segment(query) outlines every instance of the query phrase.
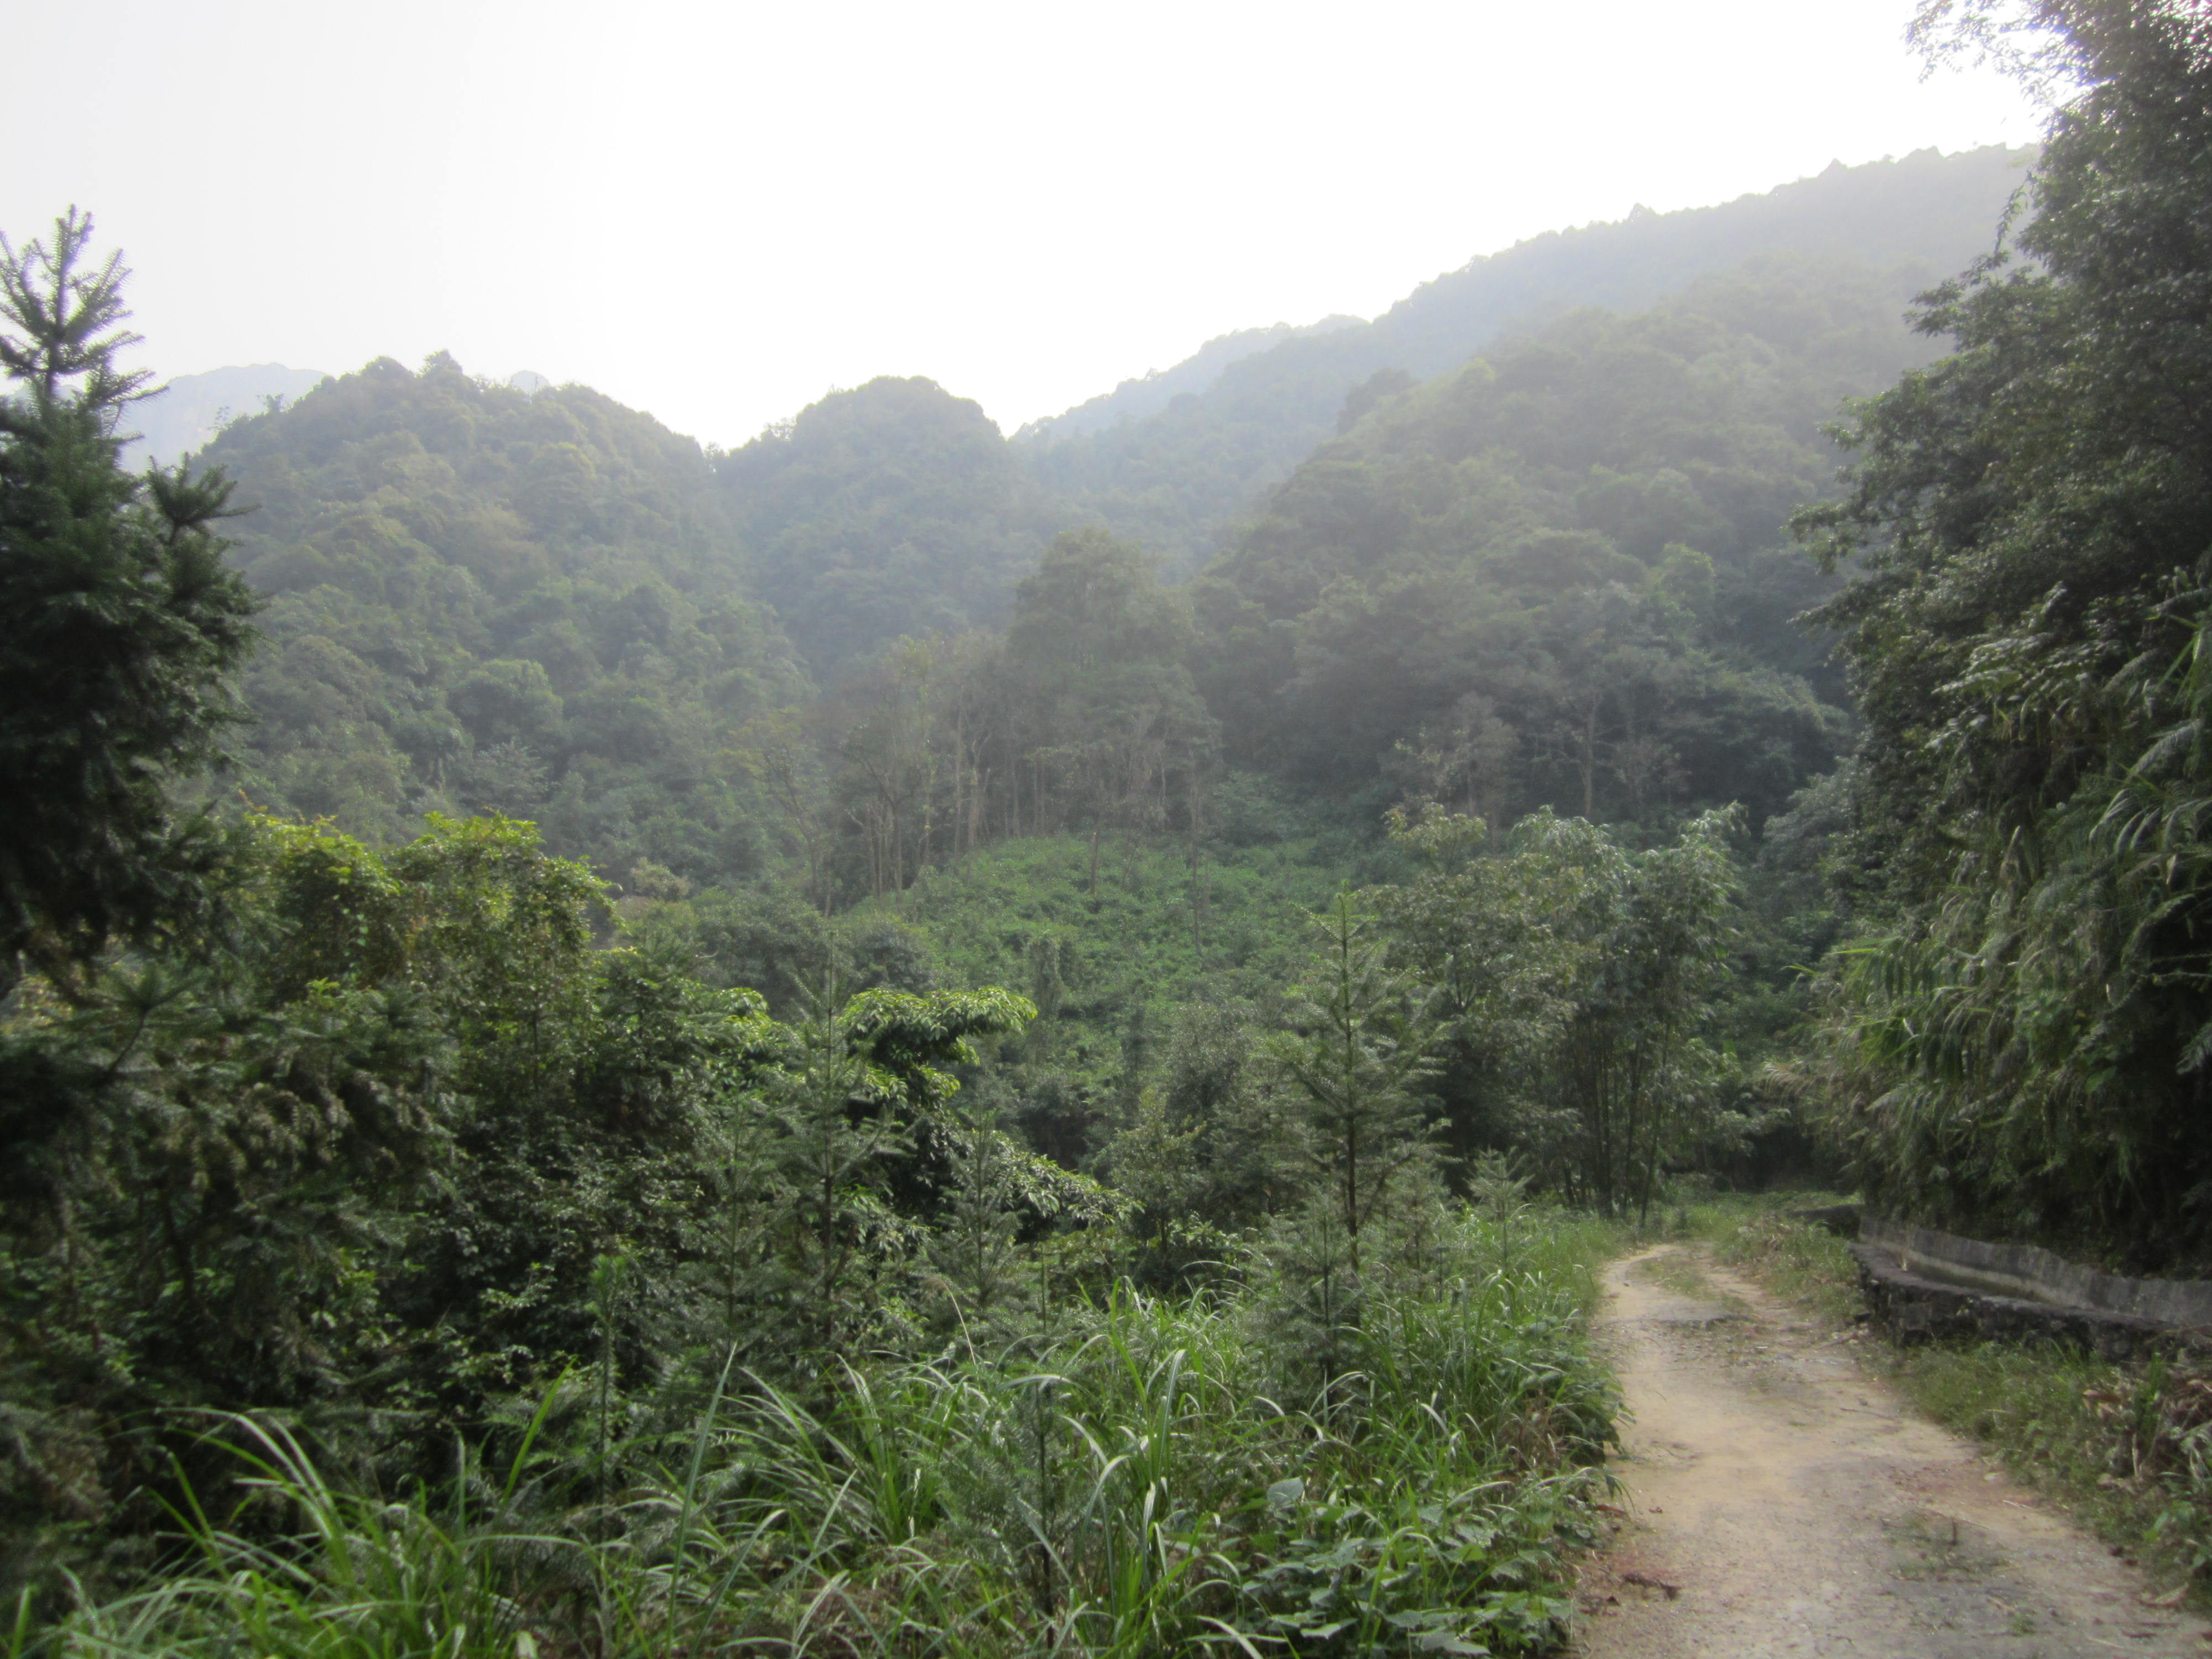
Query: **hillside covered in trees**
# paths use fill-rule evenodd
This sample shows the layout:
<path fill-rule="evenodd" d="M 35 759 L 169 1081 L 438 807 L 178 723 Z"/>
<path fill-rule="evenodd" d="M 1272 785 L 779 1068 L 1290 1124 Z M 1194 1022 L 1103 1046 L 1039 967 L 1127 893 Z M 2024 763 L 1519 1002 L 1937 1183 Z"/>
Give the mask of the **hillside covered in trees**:
<path fill-rule="evenodd" d="M 1688 815 L 1740 805 L 1735 855 L 1754 876 L 1736 983 L 1714 1038 L 1740 1056 L 1711 1103 L 1728 1123 L 1777 1123 L 1755 1067 L 1808 1012 L 1793 966 L 1833 933 L 1836 910 L 1808 874 L 1835 811 L 1828 774 L 1851 740 L 1850 692 L 1819 637 L 1791 620 L 1835 587 L 1789 540 L 1790 513 L 1821 492 L 1836 459 L 1822 423 L 1933 349 L 1903 325 L 1907 276 L 1829 253 L 1778 253 L 1700 276 L 1653 309 L 1625 313 L 1554 303 L 1475 356 L 1425 381 L 1383 372 L 1200 579 L 1178 586 L 1154 550 L 1094 525 L 972 405 L 923 380 L 881 380 L 833 396 L 734 453 L 708 453 L 587 392 L 483 385 L 444 358 L 413 371 L 384 362 L 230 428 L 207 453 L 249 503 L 230 558 L 269 601 L 243 690 L 255 714 L 229 787 L 266 811 L 321 817 L 374 845 L 404 840 L 425 813 L 501 812 L 536 823 L 550 852 L 589 863 L 637 927 L 792 1011 L 799 983 L 843 952 L 909 987 L 991 982 L 1021 988 L 1048 1012 L 989 1088 L 1037 1150 L 1086 1166 L 1192 996 L 1224 996 L 1262 1019 L 1307 948 L 1293 920 L 1345 879 L 1404 878 L 1416 854 L 1381 833 L 1386 811 L 1451 810 L 1503 833 L 1534 811 L 1613 824 L 1631 848 L 1665 841 Z M 1676 250 L 1645 272 L 1662 285 L 1700 246 L 1729 256 L 1789 225 L 1904 239 L 1991 235 L 1990 223 L 1943 224 L 1940 205 L 2014 175 L 2018 158 L 1984 154 L 1836 172 L 1771 200 L 1617 228 Z M 1473 1146 L 1512 1093 L 1490 1061 L 1452 1085 L 1461 1142 Z"/>
<path fill-rule="evenodd" d="M 883 891 L 975 844 L 1042 830 L 1192 823 L 1184 799 L 1218 765 L 1313 807 L 1374 820 L 1396 798 L 1477 787 L 1604 817 L 1743 798 L 1762 820 L 1835 752 L 1844 696 L 1817 641 L 1790 625 L 1820 586 L 1781 529 L 1832 464 L 1820 423 L 1928 351 L 1901 322 L 1910 275 L 1802 253 L 1717 269 L 1652 313 L 1559 312 L 1423 383 L 1386 368 L 1198 582 L 1179 589 L 1158 547 L 1124 538 L 1101 596 L 1158 590 L 1164 610 L 1108 686 L 1050 684 L 1093 657 L 1016 619 L 1046 599 L 1022 586 L 1055 535 L 1083 526 L 1091 508 L 1054 489 L 1034 444 L 1006 441 L 975 407 L 925 381 L 883 380 L 830 398 L 734 453 L 710 455 L 586 392 L 482 386 L 445 360 L 413 372 L 385 362 L 228 429 L 206 453 L 251 504 L 234 557 L 273 603 L 247 691 L 259 714 L 243 775 L 255 800 L 389 838 L 426 811 L 505 811 L 543 824 L 550 844 L 621 880 L 646 865 L 695 885 L 758 878 L 797 859 L 816 903 Z M 1937 205 L 2014 175 L 2016 160 L 1980 153 L 1836 173 L 1774 200 L 1661 221 L 1676 266 L 1808 224 L 1936 238 Z M 1945 234 L 1994 234 L 1973 216 Z"/>
<path fill-rule="evenodd" d="M 0 847 L 0 1572 L 25 1654 L 430 1653 L 460 1659 L 703 1651 L 1350 1655 L 1557 1652 L 1574 1621 L 1567 1553 L 1595 1535 L 1620 1402 L 1584 1333 L 1600 1255 L 1690 1190 L 1817 1170 L 1910 1215 L 2178 1274 L 2212 1264 L 2201 1118 L 2212 1012 L 2203 940 L 2208 200 L 2212 49 L 2193 10 L 2053 0 L 2061 104 L 2039 155 L 1915 155 L 1714 209 L 1560 234 L 1439 279 L 1379 320 L 1253 334 L 1012 440 L 951 390 L 890 378 L 833 394 L 732 452 L 709 450 L 581 386 L 527 388 L 381 359 L 228 425 L 185 466 L 132 471 L 123 270 L 76 210 L 0 258 L 0 764 L 13 800 Z"/>
<path fill-rule="evenodd" d="M 386 360 L 320 386 L 289 407 L 234 423 L 208 453 L 252 509 L 236 520 L 233 562 L 268 602 L 259 622 L 265 638 L 242 687 L 258 717 L 242 750 L 242 781 L 256 803 L 386 841 L 405 837 L 427 813 L 501 812 L 541 822 L 556 844 L 624 875 L 641 861 L 741 874 L 763 867 L 749 787 L 725 754 L 734 729 L 803 699 L 809 680 L 773 613 L 757 602 L 743 544 L 699 446 L 580 387 L 526 393 L 479 384 L 447 360 L 434 359 L 417 373 Z"/>
<path fill-rule="evenodd" d="M 1020 436 L 1040 477 L 1106 525 L 1158 550 L 1178 574 L 1200 568 L 1281 479 L 1372 396 L 1376 377 L 1404 374 L 1422 380 L 1456 368 L 1510 326 L 1548 319 L 1582 306 L 1638 312 L 1702 276 L 1778 254 L 1856 262 L 1890 276 L 1900 299 L 1966 266 L 1995 246 L 1996 223 L 2024 179 L 2028 154 L 1993 148 L 1947 156 L 1932 150 L 1855 167 L 1832 167 L 1820 176 L 1723 205 L 1663 214 L 1640 208 L 1624 221 L 1550 233 L 1434 278 L 1371 321 L 1335 318 L 1304 330 L 1255 331 L 1212 343 L 1184 363 L 1024 429 Z"/>

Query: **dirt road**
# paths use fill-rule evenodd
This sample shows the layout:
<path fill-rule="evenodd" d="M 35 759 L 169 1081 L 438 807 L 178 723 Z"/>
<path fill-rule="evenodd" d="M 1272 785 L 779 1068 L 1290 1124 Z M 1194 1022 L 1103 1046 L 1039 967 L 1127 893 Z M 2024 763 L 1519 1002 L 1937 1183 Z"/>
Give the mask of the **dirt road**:
<path fill-rule="evenodd" d="M 1768 1656 L 1851 1656 L 1857 1659 L 2100 1659 L 2116 1652 L 2154 1657 L 2212 1655 L 2203 1620 L 2148 1604 L 2144 1581 L 1966 1443 L 1918 1418 L 1842 1340 L 1713 1262 L 1697 1246 L 1650 1250 L 1611 1269 L 1600 1336 L 1620 1370 L 1633 1420 L 1626 1431 L 1626 1522 L 1585 1582 L 1588 1617 L 1577 1651 L 1592 1659 L 1768 1659 Z"/>

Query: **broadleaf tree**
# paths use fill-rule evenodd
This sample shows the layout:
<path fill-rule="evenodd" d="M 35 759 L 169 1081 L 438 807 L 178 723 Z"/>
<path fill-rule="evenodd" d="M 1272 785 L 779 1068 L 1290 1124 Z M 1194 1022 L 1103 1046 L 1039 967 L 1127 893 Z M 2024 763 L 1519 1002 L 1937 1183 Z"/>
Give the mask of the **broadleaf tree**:
<path fill-rule="evenodd" d="M 2201 1130 L 2212 1085 L 2212 763 L 2203 663 L 2212 632 L 2212 30 L 2200 9 L 2153 0 L 2039 0 L 2027 5 L 1942 2 L 1923 7 L 1917 27 L 1935 52 L 1992 52 L 2034 80 L 2063 88 L 2008 248 L 1927 298 L 1920 326 L 1955 343 L 1952 354 L 1859 409 L 1841 434 L 1852 456 L 1841 499 L 1800 518 L 1802 533 L 1850 582 L 1815 614 L 1840 635 L 1866 722 L 1850 780 L 1855 817 L 1838 860 L 1858 908 L 1861 937 L 1844 955 L 1822 1100 L 1870 1195 L 1938 1223 L 2069 1241 L 2155 1267 L 2212 1255 L 2212 1165 Z"/>

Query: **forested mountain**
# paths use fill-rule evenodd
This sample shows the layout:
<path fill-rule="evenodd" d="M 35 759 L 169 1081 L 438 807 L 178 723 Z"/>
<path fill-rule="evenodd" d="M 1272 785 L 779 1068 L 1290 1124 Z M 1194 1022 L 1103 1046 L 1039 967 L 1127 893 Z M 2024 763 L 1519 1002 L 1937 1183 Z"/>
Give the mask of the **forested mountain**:
<path fill-rule="evenodd" d="M 1222 765 L 1369 830 L 1393 800 L 1442 797 L 1507 820 L 1536 806 L 1656 824 L 1689 807 L 1743 799 L 1760 819 L 1834 757 L 1844 730 L 1840 686 L 1790 619 L 1825 590 L 1781 533 L 1790 510 L 1819 493 L 1833 458 L 1817 428 L 1845 396 L 1873 391 L 1929 346 L 1897 325 L 1905 278 L 1845 263 L 1779 259 L 1700 282 L 1650 313 L 1572 313 L 1431 382 L 1370 381 L 1366 413 L 1300 466 L 1245 536 L 1188 595 L 1175 592 L 1151 551 L 1093 529 L 1045 546 L 1075 510 L 1048 495 L 977 407 L 924 380 L 882 380 L 830 398 L 733 453 L 713 455 L 588 392 L 487 386 L 441 357 L 416 374 L 386 362 L 231 428 L 205 453 L 239 479 L 238 565 L 273 600 L 246 691 L 261 719 L 241 759 L 255 799 L 389 839 L 430 811 L 501 810 L 542 823 L 550 845 L 623 881 L 719 883 L 789 860 L 815 903 L 903 890 L 917 872 L 994 841 L 1034 834 L 1212 833 L 1200 802 Z"/>
<path fill-rule="evenodd" d="M 1189 357 L 1169 368 L 1120 383 L 1112 392 L 1098 395 L 1060 414 L 1026 425 L 1016 434 L 1017 439 L 1056 442 L 1158 413 L 1184 396 L 1203 393 L 1230 365 L 1286 341 L 1365 326 L 1366 319 L 1337 314 L 1304 326 L 1283 324 L 1238 331 L 1208 341 Z"/>
<path fill-rule="evenodd" d="M 0 777 L 18 797 L 0 852 L 0 1571 L 18 1651 L 227 1651 L 245 1607 L 257 1654 L 294 1659 L 348 1630 L 376 1650 L 490 1659 L 551 1650 L 618 1658 L 736 1643 L 804 1653 L 923 1644 L 969 1653 L 1186 1652 L 1220 1631 L 1273 1640 L 1541 1655 L 1567 1628 L 1560 1545 L 1585 1533 L 1615 1407 L 1577 1325 L 1595 1229 L 1529 1241 L 1519 1179 L 1489 1169 L 1484 1215 L 1453 1204 L 1425 1080 L 1443 1029 L 1344 898 L 1266 1042 L 1238 1005 L 1188 1009 L 1166 1049 L 1127 1045 L 1115 1113 L 1061 1064 L 1057 951 L 1025 950 L 1042 1000 L 994 987 L 945 988 L 890 927 L 865 951 L 756 889 L 681 913 L 665 870 L 612 919 L 606 882 L 497 811 L 368 844 L 329 823 L 188 803 L 238 712 L 230 681 L 268 617 L 249 777 L 374 820 L 469 789 L 557 790 L 546 814 L 644 799 L 704 837 L 726 829 L 699 738 L 769 728 L 735 765 L 805 816 L 823 806 L 807 767 L 779 768 L 764 696 L 802 692 L 743 603 L 720 489 L 696 447 L 591 394 L 488 387 L 441 355 L 416 374 L 383 362 L 225 433 L 216 447 L 264 496 L 258 536 L 222 559 L 232 479 L 119 465 L 121 263 L 88 259 L 91 222 L 72 210 L 46 240 L 0 246 L 0 580 L 12 623 L 0 659 Z M 940 850 L 884 791 L 937 720 L 958 769 L 942 852 L 1085 823 L 1095 911 L 1102 829 L 1154 839 L 1206 759 L 1183 606 L 1133 548 L 1094 529 L 1062 534 L 1018 584 L 1006 639 L 908 641 L 854 718 L 817 732 L 878 902 L 924 880 L 909 855 Z M 1695 992 L 1714 975 L 1728 866 L 1711 823 L 1641 859 L 1583 830 L 1514 853 L 1580 876 L 1576 949 L 1540 954 L 1543 1001 L 1566 1010 L 1627 974 Z M 1634 1112 L 1594 1159 L 1553 1148 L 1566 1188 L 1615 1212 L 1652 1201 L 1660 1131 Z M 1688 1028 L 1680 996 L 1576 1030 L 1584 1051 Z M 992 686 L 1013 688 L 996 750 L 939 689 Z M 1285 1518 L 1310 1480 L 1331 1495 L 1326 1536 Z M 1133 1465 L 1139 1429 L 1205 1475 Z M 1664 930 L 1628 913 L 1668 877 Z M 750 922 L 768 949 L 722 981 Z M 1256 1418 L 1213 1401 L 1290 1400 Z M 1022 763 L 992 791 L 989 754 Z"/>
<path fill-rule="evenodd" d="M 208 454 L 240 477 L 239 567 L 270 597 L 239 780 L 255 801 L 393 842 L 427 810 L 508 811 L 618 885 L 629 921 L 729 984 L 767 988 L 787 1014 L 805 979 L 835 960 L 902 988 L 1009 979 L 1047 1010 L 1031 1039 L 1002 1056 L 988 1095 L 1037 1148 L 1076 1163 L 1096 1156 L 1162 1035 L 1163 996 L 1206 994 L 1267 1009 L 1305 948 L 1291 916 L 1347 876 L 1403 875 L 1414 854 L 1381 839 L 1386 808 L 1439 804 L 1506 826 L 1540 807 L 1622 824 L 1632 844 L 1665 843 L 1686 813 L 1741 800 L 1753 830 L 1836 757 L 1847 732 L 1839 685 L 1789 618 L 1827 590 L 1781 529 L 1833 464 L 1818 427 L 1844 395 L 1874 389 L 1925 346 L 1898 328 L 1899 279 L 1844 263 L 1781 259 L 1701 283 L 1644 314 L 1584 310 L 1518 333 L 1455 374 L 1392 388 L 1298 471 L 1244 538 L 1192 588 L 1177 588 L 1147 550 L 1094 527 L 1045 537 L 1057 510 L 976 408 L 924 381 L 885 380 L 833 397 L 732 455 L 711 455 L 580 388 L 525 396 L 434 359 L 418 373 L 383 362 L 228 430 Z M 763 591 L 812 624 L 826 689 L 795 665 Z M 1454 1135 L 1477 1146 L 1503 1106 L 1487 1083 L 1454 1108 Z M 1752 1048 L 1798 1016 L 1780 1001 L 1730 1030 Z"/>
<path fill-rule="evenodd" d="M 1902 268 L 1899 287 L 1908 293 L 1960 270 L 1995 245 L 1998 221 L 2022 181 L 2029 152 L 1990 148 L 1946 156 L 1932 149 L 1857 167 L 1832 167 L 1821 175 L 1720 206 L 1660 214 L 1640 209 L 1623 222 L 1547 234 L 1425 283 L 1370 324 L 1228 337 L 1254 347 L 1160 410 L 1156 389 L 1184 384 L 1224 354 L 1218 341 L 1182 365 L 1022 432 L 1038 477 L 1098 520 L 1162 553 L 1172 573 L 1194 571 L 1216 550 L 1224 530 L 1256 508 L 1262 494 L 1336 429 L 1356 386 L 1388 370 L 1422 379 L 1458 366 L 1510 322 L 1589 304 L 1638 310 L 1694 278 L 1769 253 L 1841 256 L 1883 270 Z"/>
<path fill-rule="evenodd" d="M 750 551 L 760 596 L 773 605 L 818 678 L 827 684 L 848 676 L 896 639 L 1003 623 L 1014 585 L 1057 530 L 1073 523 L 1074 514 L 1037 486 L 981 407 L 923 379 L 881 378 L 852 391 L 836 392 L 715 463 L 731 514 Z"/>
<path fill-rule="evenodd" d="M 1631 307 L 1765 249 L 1835 250 L 1889 273 L 1893 334 L 1904 298 L 1986 246 L 2023 158 L 1995 149 L 1948 158 L 1931 153 L 1828 174 L 1719 208 L 1652 216 L 1543 237 L 1425 285 L 1373 324 L 1337 318 L 1310 328 L 1255 330 L 1212 343 L 1188 362 L 1006 441 L 977 406 L 924 380 L 884 379 L 830 396 L 712 463 L 724 529 L 744 550 L 750 596 L 771 606 L 816 682 L 833 685 L 865 667 L 896 638 L 1004 624 L 1016 583 L 1060 529 L 1100 522 L 1159 557 L 1170 580 L 1194 574 L 1234 520 L 1261 509 L 1266 491 L 1340 428 L 1409 380 L 1455 368 L 1508 323 L 1590 303 Z M 295 535 L 295 517 L 248 521 L 256 544 Z M 210 457 L 231 465 L 228 441 Z"/>
<path fill-rule="evenodd" d="M 1686 809 L 1741 800 L 1759 820 L 1832 761 L 1846 735 L 1843 688 L 1791 617 L 1821 595 L 1821 579 L 1788 543 L 1790 514 L 1822 489 L 1834 460 L 1820 428 L 1844 397 L 1875 391 L 1927 348 L 1898 329 L 1896 278 L 1845 264 L 1775 260 L 1698 283 L 1653 309 L 1631 316 L 1587 309 L 1510 338 L 1455 374 L 1395 392 L 1303 464 L 1198 588 L 1200 681 L 1233 764 L 1278 770 L 1300 790 L 1328 795 L 1430 793 L 1505 823 L 1540 805 L 1605 820 L 1669 818 Z"/>
<path fill-rule="evenodd" d="M 698 445 L 580 387 L 526 393 L 478 382 L 441 354 L 416 373 L 386 359 L 320 386 L 290 407 L 231 425 L 201 455 L 236 480 L 235 563 L 270 600 L 261 623 L 267 636 L 243 688 L 258 717 L 241 757 L 248 793 L 271 810 L 325 817 L 378 841 L 406 837 L 427 811 L 503 811 L 541 822 L 551 843 L 623 878 L 641 861 L 735 873 L 758 866 L 743 775 L 726 756 L 732 734 L 755 714 L 799 700 L 806 683 L 772 617 L 747 597 L 740 541 Z"/>

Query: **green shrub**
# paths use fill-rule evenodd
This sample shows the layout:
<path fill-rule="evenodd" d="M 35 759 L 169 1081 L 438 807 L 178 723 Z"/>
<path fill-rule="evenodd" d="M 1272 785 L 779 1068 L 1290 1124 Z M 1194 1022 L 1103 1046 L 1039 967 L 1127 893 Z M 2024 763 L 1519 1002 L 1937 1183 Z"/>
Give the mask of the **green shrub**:
<path fill-rule="evenodd" d="M 141 1591 L 90 1606 L 14 1645 L 78 1659 L 166 1655 L 294 1659 L 640 1655 L 754 1644 L 789 1653 L 1176 1654 L 1287 1640 L 1299 1654 L 1536 1652 L 1557 1645 L 1569 1612 L 1560 1544 L 1584 1539 L 1618 1402 L 1584 1346 L 1584 1316 L 1606 1232 L 1568 1224 L 1521 1233 L 1462 1212 L 1449 1218 L 1417 1272 L 1374 1267 L 1345 1370 L 1318 1393 L 1268 1314 L 1280 1291 L 1261 1267 L 1222 1292 L 1154 1299 L 1123 1285 L 1100 1306 L 1065 1309 L 1057 1329 L 992 1352 L 957 1344 L 932 1361 L 853 1366 L 815 1398 L 737 1373 L 712 1389 L 686 1432 L 619 1448 L 620 1474 L 600 1498 L 568 1506 L 531 1482 L 535 1425 L 501 1484 L 465 1479 L 444 1498 L 340 1492 L 287 1431 L 236 1420 L 250 1464 L 240 1513 L 183 1517 L 198 1565 Z"/>

